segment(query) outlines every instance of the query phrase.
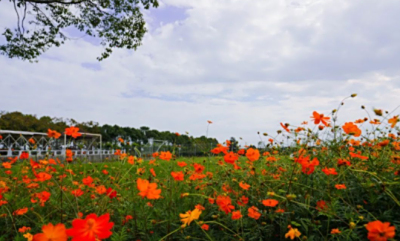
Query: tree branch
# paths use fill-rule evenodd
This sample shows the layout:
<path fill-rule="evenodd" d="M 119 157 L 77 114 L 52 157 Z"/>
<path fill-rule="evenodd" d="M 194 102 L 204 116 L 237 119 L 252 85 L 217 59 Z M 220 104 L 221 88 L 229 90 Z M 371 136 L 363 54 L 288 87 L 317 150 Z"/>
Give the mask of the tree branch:
<path fill-rule="evenodd" d="M 26 0 L 26 2 L 34 3 L 45 4 L 57 3 L 62 4 L 69 5 L 78 4 L 84 2 L 88 1 L 87 0 L 83 0 L 73 1 L 66 2 L 58 0 Z"/>
<path fill-rule="evenodd" d="M 13 0 L 14 8 L 17 15 L 18 21 L 17 25 L 18 23 L 18 30 L 19 34 L 21 34 L 20 23 L 20 18 L 17 8 L 15 0 Z"/>

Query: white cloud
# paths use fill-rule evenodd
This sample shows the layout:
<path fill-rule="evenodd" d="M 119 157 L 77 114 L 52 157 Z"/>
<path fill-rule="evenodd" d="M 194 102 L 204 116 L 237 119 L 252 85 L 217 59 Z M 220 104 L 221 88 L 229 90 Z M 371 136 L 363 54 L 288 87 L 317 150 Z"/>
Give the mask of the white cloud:
<path fill-rule="evenodd" d="M 352 1 L 263 1 L 201 0 L 197 1 L 175 0 L 164 0 L 162 4 L 162 14 L 156 14 L 157 9 L 144 13 L 148 20 L 150 31 L 137 51 L 118 50 L 107 60 L 96 64 L 96 60 L 103 48 L 81 40 L 71 41 L 59 48 L 53 48 L 40 58 L 39 64 L 32 64 L 0 57 L 0 69 L 1 109 L 44 115 L 68 117 L 81 121 L 93 120 L 105 123 L 137 127 L 145 125 L 156 129 L 182 132 L 187 131 L 196 136 L 205 135 L 207 120 L 213 121 L 208 134 L 222 141 L 232 136 L 241 137 L 248 143 L 258 143 L 257 131 L 273 133 L 280 128 L 279 123 L 286 122 L 296 125 L 309 118 L 313 110 L 327 114 L 339 104 L 341 100 L 352 93 L 359 93 L 358 98 L 347 100 L 340 112 L 339 121 L 353 120 L 366 116 L 359 106 L 374 106 L 390 110 L 400 103 L 400 72 L 398 68 L 400 52 L 400 35 L 397 30 L 400 6 L 395 0 L 389 0 L 381 2 L 356 0 Z M 183 8 L 176 20 L 167 16 L 169 9 Z M 0 18 L 10 19 L 9 14 L 0 10 Z"/>

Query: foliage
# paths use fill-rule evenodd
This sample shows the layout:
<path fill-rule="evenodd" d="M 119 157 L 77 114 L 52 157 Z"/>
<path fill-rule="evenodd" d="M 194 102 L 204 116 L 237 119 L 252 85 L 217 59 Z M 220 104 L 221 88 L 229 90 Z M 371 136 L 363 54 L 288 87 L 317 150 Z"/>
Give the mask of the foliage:
<path fill-rule="evenodd" d="M 199 137 L 195 137 L 184 134 L 178 136 L 175 132 L 165 131 L 160 131 L 144 126 L 139 128 L 127 127 L 123 127 L 116 125 L 110 126 L 112 125 L 105 124 L 101 126 L 99 123 L 93 121 L 83 122 L 78 122 L 73 119 L 52 118 L 48 116 L 44 116 L 38 119 L 35 115 L 24 114 L 17 112 L 0 112 L 0 129 L 7 130 L 13 130 L 37 132 L 42 132 L 46 133 L 48 129 L 55 130 L 62 133 L 67 126 L 75 126 L 79 128 L 81 132 L 101 134 L 105 149 L 106 148 L 115 149 L 124 148 L 129 150 L 133 153 L 134 147 L 138 148 L 148 143 L 150 138 L 151 139 L 167 141 L 169 145 L 164 149 L 172 150 L 172 144 L 183 145 L 181 154 L 185 153 L 185 148 L 195 149 L 197 154 L 195 155 L 204 155 L 204 152 L 210 150 L 210 144 L 215 145 L 219 142 L 214 138 L 208 138 L 204 136 Z M 120 143 L 119 138 L 123 139 L 125 143 Z"/>
<path fill-rule="evenodd" d="M 230 151 L 229 143 L 219 144 L 212 150 L 213 156 L 208 158 L 175 158 L 175 150 L 168 152 L 154 153 L 154 159 L 147 161 L 126 154 L 116 153 L 114 160 L 106 163 L 91 163 L 77 158 L 70 163 L 49 159 L 37 163 L 26 160 L 9 160 L 0 171 L 0 227 L 0 237 L 6 240 L 21 240 L 23 233 L 17 230 L 24 226 L 29 227 L 32 234 L 40 233 L 42 225 L 63 223 L 69 229 L 73 220 L 82 219 L 90 214 L 104 215 L 109 214 L 113 223 L 111 240 L 283 240 L 287 239 L 312 240 L 399 240 L 400 186 L 400 135 L 392 133 L 398 130 L 399 116 L 381 116 L 379 120 L 372 120 L 373 131 L 367 131 L 360 127 L 368 122 L 364 119 L 353 121 L 363 133 L 356 139 L 354 133 L 342 127 L 335 128 L 336 110 L 330 118 L 333 123 L 324 119 L 323 128 L 319 128 L 314 132 L 308 128 L 282 125 L 285 131 L 272 138 L 269 149 L 259 150 L 254 148 L 240 149 L 235 153 Z M 296 140 L 292 146 L 284 148 L 279 144 L 278 136 L 291 137 Z M 332 133 L 337 132 L 334 139 L 321 139 L 323 132 Z M 319 126 L 318 118 L 314 114 L 313 125 Z M 42 192 L 50 192 L 50 198 L 43 198 Z"/>
<path fill-rule="evenodd" d="M 0 45 L 0 54 L 5 55 L 11 58 L 18 58 L 33 61 L 51 47 L 58 47 L 69 39 L 66 30 L 73 28 L 91 37 L 99 38 L 105 50 L 97 60 L 102 60 L 110 56 L 114 48 L 136 49 L 141 43 L 141 41 L 146 31 L 145 24 L 142 13 L 140 11 L 142 7 L 146 9 L 159 6 L 157 0 L 9 0 L 14 6 L 17 19 L 17 29 L 6 28 L 4 34 L 7 43 L 4 45 Z"/>

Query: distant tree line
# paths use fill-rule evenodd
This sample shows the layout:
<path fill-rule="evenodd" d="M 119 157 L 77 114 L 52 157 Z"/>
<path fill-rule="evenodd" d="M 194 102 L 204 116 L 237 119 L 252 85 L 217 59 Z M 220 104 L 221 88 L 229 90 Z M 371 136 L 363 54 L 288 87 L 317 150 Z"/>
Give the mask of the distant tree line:
<path fill-rule="evenodd" d="M 67 119 L 45 116 L 38 118 L 34 115 L 26 114 L 19 112 L 4 112 L 0 112 L 0 130 L 14 130 L 36 132 L 45 132 L 49 129 L 55 130 L 61 133 L 64 132 L 65 128 L 71 126 L 79 127 L 80 132 L 95 133 L 102 135 L 103 147 L 108 148 L 119 148 L 124 147 L 129 149 L 131 147 L 139 147 L 139 149 L 149 143 L 149 140 L 162 140 L 168 143 L 165 148 L 170 149 L 177 146 L 196 147 L 194 155 L 201 155 L 208 151 L 219 142 L 214 138 L 209 138 L 205 136 L 195 137 L 183 134 L 178 135 L 174 132 L 166 131 L 160 131 L 144 126 L 139 128 L 127 127 L 123 127 L 116 125 L 101 125 L 97 122 L 92 121 L 84 122 L 78 122 L 73 119 Z M 122 145 L 119 139 L 120 137 L 125 141 Z"/>

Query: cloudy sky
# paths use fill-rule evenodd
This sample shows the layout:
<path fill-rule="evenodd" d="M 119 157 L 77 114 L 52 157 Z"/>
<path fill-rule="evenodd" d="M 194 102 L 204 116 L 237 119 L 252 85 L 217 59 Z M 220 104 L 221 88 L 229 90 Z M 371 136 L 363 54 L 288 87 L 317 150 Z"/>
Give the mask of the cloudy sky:
<path fill-rule="evenodd" d="M 357 97 L 346 102 L 339 114 L 339 122 L 351 121 L 366 116 L 359 106 L 364 105 L 370 110 L 374 107 L 390 111 L 400 104 L 400 33 L 398 24 L 400 20 L 400 5 L 398 0 L 373 1 L 369 0 L 245 0 L 161 0 L 161 7 L 144 12 L 149 31 L 137 51 L 121 50 L 115 51 L 111 57 L 101 62 L 96 61 L 103 49 L 86 38 L 70 41 L 61 47 L 51 49 L 39 59 L 39 63 L 35 64 L 0 56 L 0 110 L 15 111 L 43 116 L 73 118 L 78 121 L 96 120 L 101 124 L 115 124 L 134 127 L 147 126 L 154 129 L 181 132 L 188 131 L 191 135 L 198 136 L 206 134 L 207 120 L 213 121 L 208 133 L 222 142 L 232 136 L 244 138 L 242 144 L 258 143 L 257 131 L 273 133 L 280 128 L 280 122 L 298 125 L 309 118 L 314 110 L 327 114 L 338 105 L 343 98 L 357 92 Z M 16 16 L 9 1 L 0 1 L 0 29 L 16 25 Z M 5 42 L 1 35 L 0 44 Z"/>

